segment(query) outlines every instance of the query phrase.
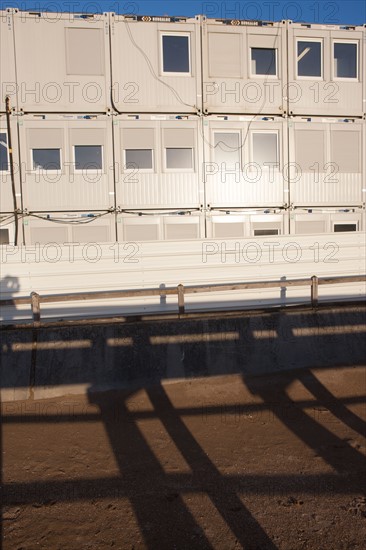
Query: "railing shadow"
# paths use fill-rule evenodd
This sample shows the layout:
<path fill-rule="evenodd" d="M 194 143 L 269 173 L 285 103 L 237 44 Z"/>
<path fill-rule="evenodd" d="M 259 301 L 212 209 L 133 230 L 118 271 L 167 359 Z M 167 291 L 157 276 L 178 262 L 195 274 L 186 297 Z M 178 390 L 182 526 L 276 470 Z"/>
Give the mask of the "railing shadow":
<path fill-rule="evenodd" d="M 260 370 L 256 362 L 260 353 L 269 354 L 263 368 L 268 370 L 271 362 L 275 365 L 286 356 L 280 348 L 282 341 L 289 337 L 289 325 L 282 333 L 276 332 L 273 319 L 268 315 L 260 329 L 251 317 L 191 322 L 137 324 L 113 327 L 80 327 L 73 332 L 72 327 L 37 330 L 37 352 L 35 356 L 31 331 L 18 334 L 13 331 L 3 357 L 10 366 L 30 361 L 33 390 L 43 386 L 47 379 L 50 385 L 80 383 L 89 384 L 88 401 L 99 410 L 90 415 L 63 418 L 63 422 L 99 421 L 103 424 L 119 470 L 118 476 L 91 479 L 38 481 L 2 483 L 2 505 L 29 504 L 44 500 L 55 499 L 60 502 L 90 500 L 95 494 L 105 499 L 117 494 L 131 503 L 146 548 L 213 548 L 212 542 L 186 503 L 185 494 L 205 495 L 242 548 L 248 549 L 275 550 L 276 546 L 271 537 L 245 504 L 246 495 L 267 495 L 269 485 L 281 491 L 335 492 L 349 494 L 362 491 L 363 455 L 354 447 L 305 412 L 306 406 L 324 406 L 349 429 L 361 435 L 365 434 L 365 422 L 347 407 L 360 401 L 358 397 L 338 398 L 324 385 L 311 369 L 317 347 L 319 360 L 316 366 L 351 368 L 362 363 L 364 347 L 349 355 L 349 350 L 361 342 L 362 334 L 356 332 L 360 319 L 345 311 L 342 317 L 344 328 L 337 326 L 336 335 L 319 330 L 322 325 L 329 328 L 332 318 L 331 312 L 309 315 L 307 327 L 311 332 L 306 336 L 291 331 L 291 345 L 300 342 L 286 358 L 290 367 L 297 361 L 304 368 L 279 374 L 269 380 L 253 375 Z M 169 372 L 172 378 L 191 378 L 221 374 L 240 374 L 244 389 L 260 399 L 252 403 L 240 404 L 241 412 L 267 410 L 307 448 L 318 454 L 333 471 L 325 474 L 274 474 L 262 475 L 245 472 L 230 475 L 221 472 L 184 421 L 185 416 L 202 416 L 202 407 L 191 405 L 182 409 L 175 406 L 162 382 Z M 158 420 L 188 466 L 189 472 L 167 473 L 140 428 L 139 421 L 144 418 Z M 121 370 L 118 380 L 132 388 L 110 393 L 100 393 L 100 380 L 95 372 L 83 370 L 82 366 L 93 360 L 93 356 L 111 372 Z M 17 414 L 3 414 L 3 424 L 24 422 L 52 424 L 61 421 L 57 415 Z M 143 388 L 151 404 L 151 409 L 146 411 L 132 411 L 127 402 Z M 295 382 L 301 384 L 311 396 L 306 402 L 293 402 L 288 388 Z M 205 409 L 204 414 L 214 416 L 221 413 L 222 405 L 215 404 Z M 300 350 L 313 343 L 315 351 L 306 358 L 300 356 Z M 337 338 L 336 351 L 328 353 L 329 339 Z M 238 452 L 247 443 L 243 438 L 235 442 Z M 292 311 L 291 326 L 296 327 L 300 319 Z M 150 369 L 154 375 L 147 381 L 146 374 Z M 212 371 L 207 366 L 207 361 L 212 363 Z M 21 384 L 21 379 L 11 382 Z"/>

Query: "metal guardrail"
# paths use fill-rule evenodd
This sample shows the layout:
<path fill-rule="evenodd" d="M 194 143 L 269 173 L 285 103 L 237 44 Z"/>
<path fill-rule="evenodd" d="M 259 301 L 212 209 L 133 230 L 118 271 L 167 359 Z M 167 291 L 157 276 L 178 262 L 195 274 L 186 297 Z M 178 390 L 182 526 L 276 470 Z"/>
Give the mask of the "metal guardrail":
<path fill-rule="evenodd" d="M 302 286 L 311 286 L 311 294 L 310 298 L 312 307 L 316 307 L 318 303 L 318 289 L 320 285 L 325 285 L 366 282 L 366 275 L 360 275 L 358 276 L 330 277 L 319 278 L 315 275 L 310 278 L 274 281 L 267 281 L 239 283 L 191 286 L 186 287 L 180 283 L 177 287 L 153 289 L 126 290 L 120 291 L 104 291 L 81 293 L 65 294 L 42 296 L 35 292 L 31 293 L 30 297 L 24 297 L 5 300 L 0 301 L 1 306 L 11 306 L 30 304 L 32 312 L 33 320 L 34 325 L 39 325 L 41 321 L 41 303 L 53 303 L 64 302 L 136 297 L 177 295 L 178 299 L 178 311 L 180 315 L 185 313 L 185 294 L 191 294 L 211 292 L 271 288 L 280 288 Z"/>

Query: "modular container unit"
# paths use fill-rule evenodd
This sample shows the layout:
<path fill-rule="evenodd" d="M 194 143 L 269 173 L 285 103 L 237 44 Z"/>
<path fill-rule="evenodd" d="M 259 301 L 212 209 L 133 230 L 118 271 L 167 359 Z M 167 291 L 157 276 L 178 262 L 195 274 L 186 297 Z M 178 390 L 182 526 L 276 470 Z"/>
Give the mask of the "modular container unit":
<path fill-rule="evenodd" d="M 174 212 L 150 211 L 132 212 L 126 212 L 117 215 L 117 233 L 118 241 L 132 241 L 137 243 L 143 241 L 191 240 L 202 239 L 205 237 L 205 223 L 204 214 L 199 211 L 182 210 Z"/>
<path fill-rule="evenodd" d="M 298 117 L 289 120 L 290 169 L 289 171 L 291 204 L 295 206 L 361 206 L 365 200 L 365 165 L 366 161 L 365 138 L 365 128 L 366 124 L 364 120 L 352 118 L 345 119 L 331 118 Z"/>
<path fill-rule="evenodd" d="M 290 217 L 290 221 L 291 233 L 299 235 L 309 234 L 336 233 L 356 232 L 365 231 L 365 210 L 360 208 L 326 209 L 328 208 L 304 209 L 296 209 L 291 212 Z"/>
<path fill-rule="evenodd" d="M 122 115 L 113 118 L 115 152 L 116 203 L 119 208 L 131 210 L 165 208 L 199 208 L 204 201 L 202 174 L 203 154 L 202 141 L 202 127 L 200 117 L 193 115 Z"/>
<path fill-rule="evenodd" d="M 216 238 L 226 239 L 256 237 L 265 237 L 288 234 L 288 212 L 280 209 L 244 211 L 237 210 L 217 211 L 211 211 L 207 213 L 207 237 L 211 239 Z"/>
<path fill-rule="evenodd" d="M 246 113 L 258 115 L 262 113 L 279 115 L 286 112 L 286 103 L 283 92 L 287 77 L 286 40 L 286 21 L 273 22 L 207 19 L 202 21 L 203 75 L 203 105 L 205 113 Z"/>
<path fill-rule="evenodd" d="M 281 207 L 286 205 L 288 201 L 288 187 L 286 175 L 288 146 L 286 120 L 281 117 L 255 117 L 232 115 L 213 115 L 204 119 L 205 173 L 206 203 L 210 208 L 221 207 Z"/>
<path fill-rule="evenodd" d="M 65 243 L 71 243 L 76 247 L 80 244 L 88 243 L 92 244 L 112 242 L 116 242 L 116 226 L 114 213 L 87 212 L 74 212 L 62 213 L 58 212 L 40 213 L 33 212 L 33 213 L 23 218 L 23 223 L 25 239 L 25 245 L 34 245 L 38 244 L 44 246 L 53 244 L 62 245 Z M 87 255 L 91 262 L 98 253 L 98 247 L 95 247 L 97 250 L 90 249 Z M 47 256 L 41 252 L 45 261 L 55 253 L 51 249 L 50 252 L 46 252 Z M 30 249 L 29 254 L 33 254 Z"/>
<path fill-rule="evenodd" d="M 109 14 L 84 15 L 71 13 L 21 12 L 17 11 L 14 16 L 15 52 L 18 95 L 18 107 L 26 112 L 95 112 L 106 113 L 110 108 Z"/>
<path fill-rule="evenodd" d="M 290 114 L 301 115 L 320 115 L 361 116 L 366 112 L 365 93 L 366 65 L 365 54 L 365 28 L 360 26 L 346 26 L 294 23 L 288 20 L 288 110 Z"/>
<path fill-rule="evenodd" d="M 200 15 L 195 18 L 175 17 L 124 16 L 110 13 L 113 104 L 118 112 L 138 112 L 195 113 L 200 112 L 202 107 L 201 66 Z"/>
<path fill-rule="evenodd" d="M 14 45 L 13 23 L 13 9 L 9 8 L 0 12 L 0 91 L 0 112 L 5 112 L 6 110 L 5 102 L 6 96 L 10 97 L 12 107 L 17 109 L 17 93 L 16 95 L 17 90 L 15 68 Z"/>
<path fill-rule="evenodd" d="M 115 207 L 112 131 L 112 119 L 107 115 L 25 115 L 19 118 L 20 154 L 22 170 L 23 202 L 25 210 L 33 211 L 106 210 Z"/>
<path fill-rule="evenodd" d="M 10 129 L 8 127 L 6 114 L 0 114 L 0 183 L 1 187 L 0 198 L 0 213 L 9 213 L 22 208 L 20 174 L 20 166 L 18 146 L 17 120 L 15 115 L 10 115 L 9 119 L 10 123 Z M 9 151 L 9 130 L 10 130 L 13 156 L 14 180 L 14 186 L 12 181 Z"/>

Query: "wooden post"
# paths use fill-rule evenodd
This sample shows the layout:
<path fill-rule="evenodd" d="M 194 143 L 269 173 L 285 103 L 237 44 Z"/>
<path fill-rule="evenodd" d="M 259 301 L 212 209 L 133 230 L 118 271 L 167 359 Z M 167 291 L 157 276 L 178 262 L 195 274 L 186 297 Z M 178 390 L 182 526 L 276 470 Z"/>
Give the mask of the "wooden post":
<path fill-rule="evenodd" d="M 40 324 L 40 297 L 38 293 L 32 291 L 31 296 L 31 305 L 32 309 L 33 321 L 34 325 L 37 326 Z"/>
<path fill-rule="evenodd" d="M 318 277 L 316 276 L 312 276 L 311 279 L 311 303 L 312 307 L 317 307 L 318 303 Z"/>
<path fill-rule="evenodd" d="M 184 286 L 181 284 L 179 284 L 177 288 L 178 292 L 178 302 L 179 314 L 183 314 L 185 313 L 184 294 Z"/>

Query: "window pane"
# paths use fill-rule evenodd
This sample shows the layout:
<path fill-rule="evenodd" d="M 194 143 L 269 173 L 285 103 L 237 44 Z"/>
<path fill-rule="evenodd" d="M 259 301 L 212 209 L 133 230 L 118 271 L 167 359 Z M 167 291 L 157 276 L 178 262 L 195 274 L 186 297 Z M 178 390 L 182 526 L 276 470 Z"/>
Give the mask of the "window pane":
<path fill-rule="evenodd" d="M 279 234 L 279 230 L 277 229 L 255 229 L 254 232 L 254 236 L 268 236 L 277 235 Z"/>
<path fill-rule="evenodd" d="M 276 75 L 276 52 L 274 48 L 251 48 L 252 70 L 252 74 L 263 75 Z"/>
<path fill-rule="evenodd" d="M 9 230 L 7 229 L 0 229 L 0 245 L 9 244 Z"/>
<path fill-rule="evenodd" d="M 192 148 L 166 148 L 166 165 L 168 169 L 190 169 L 193 167 L 192 160 Z"/>
<path fill-rule="evenodd" d="M 0 133 L 0 171 L 8 171 L 9 169 L 8 156 L 7 137 L 6 133 Z"/>
<path fill-rule="evenodd" d="M 335 43 L 334 46 L 334 73 L 336 77 L 341 78 L 357 78 L 357 44 Z"/>
<path fill-rule="evenodd" d="M 163 72 L 174 72 L 189 73 L 190 69 L 189 58 L 189 36 L 184 36 L 166 35 L 162 37 L 163 43 Z"/>
<path fill-rule="evenodd" d="M 76 145 L 75 148 L 75 170 L 81 170 L 86 169 L 93 170 L 102 169 L 102 147 L 99 145 Z"/>
<path fill-rule="evenodd" d="M 126 168 L 129 169 L 137 168 L 140 169 L 152 169 L 152 149 L 131 149 L 126 151 Z"/>
<path fill-rule="evenodd" d="M 33 157 L 33 170 L 39 169 L 50 170 L 60 170 L 61 166 L 60 161 L 60 149 L 32 149 Z"/>
<path fill-rule="evenodd" d="M 300 76 L 306 76 L 321 77 L 321 42 L 313 42 L 299 41 L 297 48 L 298 74 Z"/>
<path fill-rule="evenodd" d="M 260 165 L 265 165 L 265 163 L 277 163 L 277 135 L 272 133 L 253 133 L 253 162 L 254 162 Z"/>
<path fill-rule="evenodd" d="M 356 224 L 334 224 L 334 232 L 344 232 L 357 231 L 357 227 Z"/>
<path fill-rule="evenodd" d="M 214 133 L 215 158 L 215 162 L 220 165 L 224 162 L 227 167 L 229 166 L 235 168 L 235 164 L 240 163 L 240 152 L 239 133 Z"/>

